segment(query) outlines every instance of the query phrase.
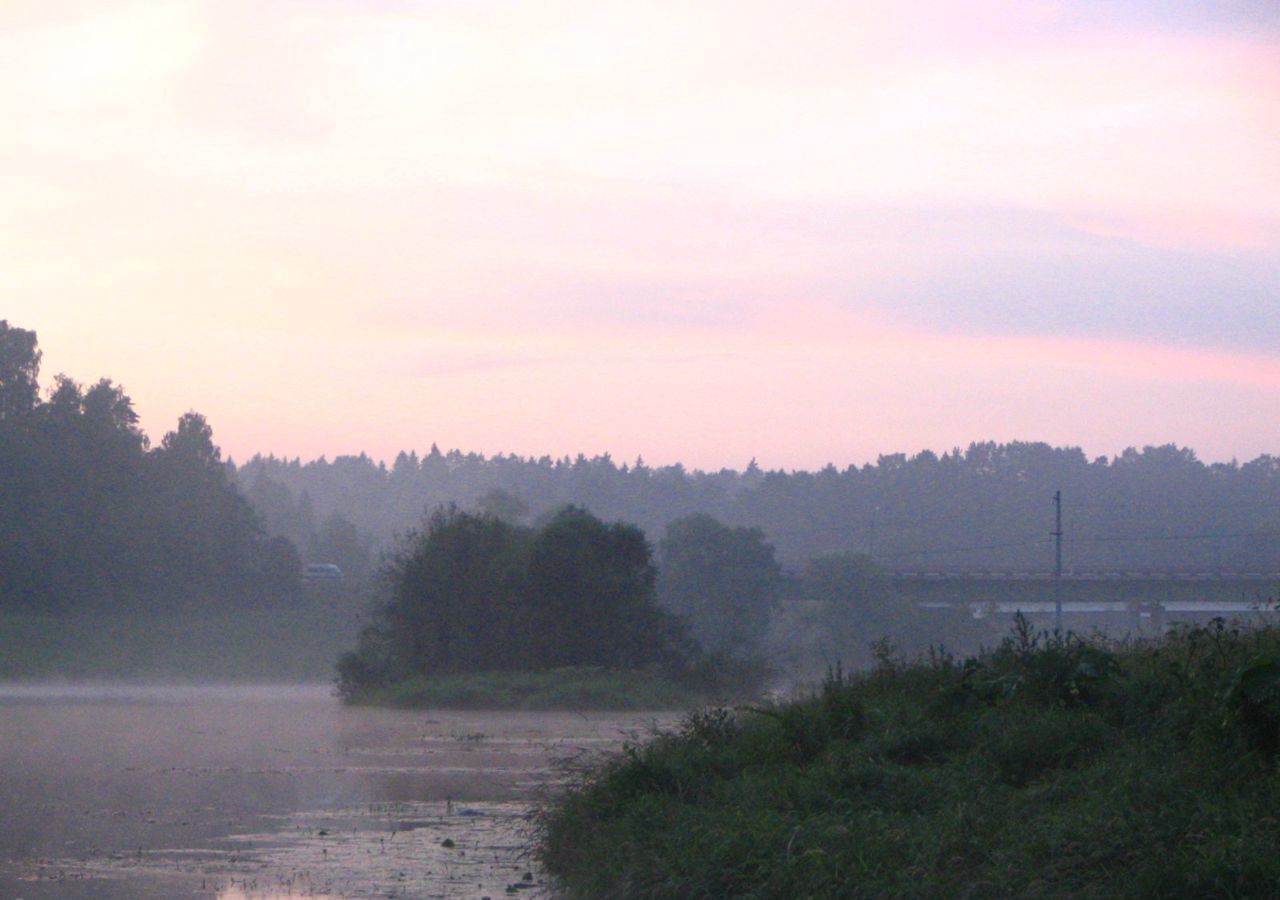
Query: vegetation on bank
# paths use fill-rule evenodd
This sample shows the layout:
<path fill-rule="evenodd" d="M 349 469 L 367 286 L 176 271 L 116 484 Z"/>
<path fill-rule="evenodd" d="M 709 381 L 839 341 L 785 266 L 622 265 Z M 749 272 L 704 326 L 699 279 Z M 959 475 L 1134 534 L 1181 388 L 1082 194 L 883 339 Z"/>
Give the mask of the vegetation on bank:
<path fill-rule="evenodd" d="M 808 699 L 780 705 L 692 714 L 678 731 L 626 749 L 621 757 L 585 774 L 544 812 L 540 856 L 570 898 L 1008 897 L 1275 897 L 1280 880 L 1280 773 L 1280 628 L 1244 631 L 1217 621 L 1208 627 L 1182 628 L 1158 642 L 1120 644 L 1030 632 L 1025 623 L 997 648 L 961 662 L 940 653 L 908 665 L 883 653 L 877 669 L 851 678 L 836 672 Z"/>
<path fill-rule="evenodd" d="M 469 706 L 478 704 L 472 690 L 486 684 L 500 691 L 483 705 L 496 705 L 515 681 L 471 678 L 464 690 L 455 677 L 480 673 L 520 673 L 579 667 L 610 667 L 624 669 L 671 669 L 682 661 L 680 625 L 655 605 L 652 554 L 640 530 L 620 523 L 609 525 L 581 510 L 567 507 L 539 530 L 518 526 L 493 515 L 467 513 L 450 506 L 435 511 L 422 530 L 405 537 L 399 550 L 385 561 L 380 574 L 383 596 L 355 649 L 338 662 L 338 692 L 349 703 L 394 697 L 401 704 L 464 692 Z"/>
<path fill-rule="evenodd" d="M 657 605 L 652 549 L 638 528 L 622 523 L 607 524 L 582 509 L 566 507 L 538 528 L 521 527 L 488 513 L 476 514 L 442 507 L 386 561 L 380 574 L 383 596 L 356 647 L 338 661 L 338 692 L 347 702 L 416 706 L 547 708 L 628 708 L 681 706 L 724 694 L 729 685 L 739 692 L 757 687 L 765 674 L 762 664 L 727 652 L 705 654 L 680 619 Z"/>

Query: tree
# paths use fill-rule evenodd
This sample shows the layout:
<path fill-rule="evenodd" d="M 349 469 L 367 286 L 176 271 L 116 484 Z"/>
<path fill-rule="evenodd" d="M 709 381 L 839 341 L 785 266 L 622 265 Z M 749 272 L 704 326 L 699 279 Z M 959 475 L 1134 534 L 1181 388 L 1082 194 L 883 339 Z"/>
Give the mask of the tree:
<path fill-rule="evenodd" d="M 148 458 L 148 486 L 156 503 L 155 520 L 161 524 L 159 541 L 167 558 L 184 560 L 189 578 L 219 596 L 254 597 L 257 592 L 253 583 L 261 573 L 263 561 L 260 546 L 265 538 L 258 515 L 230 481 L 207 421 L 200 413 L 189 412 L 181 416 L 175 430 L 168 432 Z"/>
<path fill-rule="evenodd" d="M 82 415 L 84 394 L 82 386 L 64 374 L 55 375 L 54 386 L 50 392 L 48 401 L 44 404 L 43 411 L 46 418 L 54 421 L 64 427 Z"/>
<path fill-rule="evenodd" d="M 309 558 L 315 562 L 330 562 L 339 566 L 346 577 L 361 578 L 368 574 L 370 554 L 370 549 L 366 541 L 362 539 L 355 525 L 336 511 L 324 521 L 316 532 L 309 537 Z"/>
<path fill-rule="evenodd" d="M 781 570 L 772 546 L 765 541 L 761 529 L 728 526 L 701 512 L 670 523 L 659 546 L 660 574 L 658 582 L 658 598 L 663 608 L 686 619 L 696 640 L 707 651 L 744 655 L 756 651 L 780 596 Z"/>
<path fill-rule="evenodd" d="M 482 513 L 512 523 L 521 523 L 529 513 L 529 505 L 519 497 L 501 488 L 496 488 L 481 496 L 476 502 L 476 507 Z"/>
<path fill-rule="evenodd" d="M 197 413 L 188 413 L 154 452 L 139 425 L 132 401 L 120 385 L 105 377 L 86 387 L 65 375 L 57 375 L 46 402 L 40 403 L 37 378 L 41 358 L 35 334 L 0 321 L 0 603 L 45 610 L 66 609 L 77 605 L 172 604 L 188 600 L 285 599 L 297 590 L 298 559 L 291 544 L 265 541 L 252 509 L 229 481 L 207 422 Z"/>
<path fill-rule="evenodd" d="M 590 666 L 640 668 L 652 665 L 678 667 L 684 663 L 678 623 L 659 609 L 654 600 L 654 571 L 650 549 L 639 528 L 621 523 L 607 524 L 580 508 L 567 507 L 536 531 L 510 524 L 494 516 L 464 512 L 454 506 L 437 509 L 422 531 L 411 534 L 385 563 L 381 575 L 386 596 L 355 650 L 339 662 L 340 690 L 348 692 L 421 675 L 472 671 Z"/>
<path fill-rule="evenodd" d="M 866 554 L 843 552 L 823 555 L 808 562 L 799 583 L 799 595 L 805 606 L 813 646 L 830 662 L 841 661 L 847 664 L 860 665 L 870 661 L 870 643 L 883 638 L 901 640 L 911 624 L 911 611 L 897 601 L 883 572 Z"/>
<path fill-rule="evenodd" d="M 257 514 L 261 517 L 264 529 L 268 535 L 286 537 L 297 547 L 307 547 L 315 538 L 315 522 L 308 496 L 305 489 L 296 501 L 287 486 L 259 471 L 247 490 L 247 497 Z"/>
<path fill-rule="evenodd" d="M 379 663 L 393 681 L 414 675 L 519 667 L 523 657 L 519 642 L 525 618 L 521 611 L 520 580 L 525 533 L 495 518 L 464 513 L 454 506 L 435 510 L 423 531 L 410 534 L 388 561 L 382 574 L 389 597 L 378 613 L 374 629 L 365 637 L 363 649 L 383 656 Z"/>
<path fill-rule="evenodd" d="M 615 666 L 634 668 L 659 661 L 672 634 L 672 624 L 657 607 L 654 596 L 655 574 L 651 550 L 638 526 L 621 523 L 606 524 L 582 508 L 569 506 L 554 516 L 536 535 L 530 547 L 527 580 L 531 618 L 530 639 L 539 661 L 549 666 Z"/>
<path fill-rule="evenodd" d="M 35 408 L 39 395 L 38 374 L 42 355 L 38 348 L 36 332 L 10 326 L 6 320 L 0 320 L 0 421 L 5 421 L 30 412 Z"/>
<path fill-rule="evenodd" d="M 165 456 L 180 460 L 189 465 L 210 468 L 221 465 L 221 450 L 214 444 L 212 429 L 203 415 L 193 411 L 189 411 L 180 417 L 176 429 L 167 433 L 162 440 L 160 449 Z"/>

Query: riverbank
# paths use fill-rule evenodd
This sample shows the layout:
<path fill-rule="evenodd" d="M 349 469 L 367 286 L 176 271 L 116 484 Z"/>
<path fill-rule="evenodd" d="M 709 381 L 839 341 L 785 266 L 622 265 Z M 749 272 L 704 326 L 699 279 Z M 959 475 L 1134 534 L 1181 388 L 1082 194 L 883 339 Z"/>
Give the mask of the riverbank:
<path fill-rule="evenodd" d="M 361 622 L 361 605 L 337 596 L 310 598 L 294 606 L 267 608 L 200 608 L 154 611 L 135 609 L 88 610 L 52 615 L 0 611 L 0 680 L 142 680 L 172 682 L 262 682 L 266 681 L 331 682 L 334 676 L 334 660 L 354 641 Z"/>
<path fill-rule="evenodd" d="M 1117 646 L 1020 632 L 996 650 L 963 663 L 945 657 L 909 664 L 887 661 L 865 677 L 833 676 L 808 700 L 758 709 L 696 713 L 677 732 L 651 740 L 587 775 L 546 810 L 542 824 L 541 857 L 568 897 L 1114 897 L 1273 897 L 1280 880 L 1280 783 L 1275 762 L 1280 743 L 1280 630 L 1240 632 L 1218 624 L 1175 633 L 1159 643 Z"/>
<path fill-rule="evenodd" d="M 686 710 L 709 702 L 706 694 L 685 687 L 671 679 L 648 673 L 590 667 L 533 671 L 505 671 L 417 677 L 385 687 L 356 691 L 343 698 L 350 704 L 399 708 L 501 710 Z"/>

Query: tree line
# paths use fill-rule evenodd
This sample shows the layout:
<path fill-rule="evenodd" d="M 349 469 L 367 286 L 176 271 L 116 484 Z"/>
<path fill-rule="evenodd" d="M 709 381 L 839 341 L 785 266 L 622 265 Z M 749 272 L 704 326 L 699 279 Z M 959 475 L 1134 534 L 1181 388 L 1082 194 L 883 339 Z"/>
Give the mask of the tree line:
<path fill-rule="evenodd" d="M 254 509 L 237 489 L 203 416 L 190 411 L 153 447 L 140 428 L 131 397 L 108 377 L 86 386 L 59 374 L 43 398 L 39 378 L 41 356 L 36 333 L 0 322 L 0 602 L 11 609 L 54 610 L 87 605 L 274 602 L 293 595 L 300 566 L 298 552 L 287 538 L 267 536 Z"/>
<path fill-rule="evenodd" d="M 287 534 L 302 546 L 320 534 L 337 550 L 366 555 L 418 521 L 424 510 L 449 502 L 474 510 L 515 508 L 530 522 L 572 503 L 607 519 L 637 523 L 654 541 L 672 521 L 702 512 L 730 525 L 761 529 L 785 566 L 796 571 L 814 557 L 831 553 L 864 553 L 888 571 L 1045 571 L 1053 567 L 1053 494 L 1060 490 L 1064 498 L 1065 566 L 1079 570 L 1280 571 L 1280 457 L 1265 454 L 1247 463 L 1203 463 L 1191 449 L 1169 445 L 1127 449 L 1113 457 L 1088 458 L 1080 448 L 1023 442 L 978 442 L 940 454 L 929 452 L 883 455 L 873 464 L 807 471 L 764 471 L 753 461 L 742 470 L 692 471 L 678 465 L 653 468 L 640 461 L 619 464 L 610 457 L 538 458 L 431 450 L 423 456 L 402 451 L 390 466 L 364 455 L 309 461 L 258 456 L 234 468 L 237 479 L 273 533 Z M 345 543 L 331 539 L 345 530 Z"/>

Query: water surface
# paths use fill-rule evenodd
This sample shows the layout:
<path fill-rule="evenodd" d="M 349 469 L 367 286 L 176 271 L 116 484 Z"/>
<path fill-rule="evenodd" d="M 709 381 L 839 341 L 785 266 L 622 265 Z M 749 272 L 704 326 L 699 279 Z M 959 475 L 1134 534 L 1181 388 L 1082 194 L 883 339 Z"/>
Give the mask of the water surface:
<path fill-rule="evenodd" d="M 673 719 L 670 714 L 499 713 L 357 709 L 340 706 L 325 686 L 0 685 L 0 898 L 140 898 L 439 897 L 540 896 L 546 888 L 528 852 L 530 803 L 560 777 L 564 760 L 591 758 Z"/>

